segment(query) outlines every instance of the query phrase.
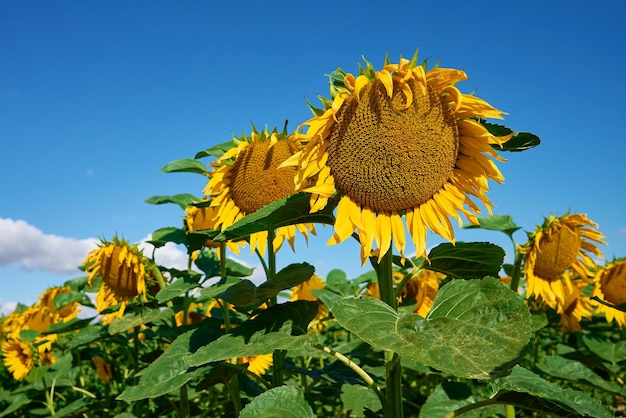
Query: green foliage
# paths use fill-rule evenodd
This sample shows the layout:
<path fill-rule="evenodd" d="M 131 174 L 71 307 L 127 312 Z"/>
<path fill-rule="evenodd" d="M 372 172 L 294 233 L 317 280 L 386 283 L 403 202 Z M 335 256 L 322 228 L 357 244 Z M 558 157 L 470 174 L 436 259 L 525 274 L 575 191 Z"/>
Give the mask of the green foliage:
<path fill-rule="evenodd" d="M 241 411 L 240 418 L 272 418 L 276 417 L 295 418 L 315 418 L 316 416 L 310 406 L 306 401 L 302 390 L 291 386 L 279 386 L 265 392 L 257 397 Z"/>
<path fill-rule="evenodd" d="M 462 242 L 457 242 L 456 244 L 444 243 L 439 245 L 431 250 L 428 256 L 430 264 L 424 267 L 444 274 L 452 278 L 471 279 L 481 279 L 487 276 L 497 276 L 501 268 L 504 258 L 504 250 L 500 247 L 491 243 L 479 242 L 468 243 Z"/>

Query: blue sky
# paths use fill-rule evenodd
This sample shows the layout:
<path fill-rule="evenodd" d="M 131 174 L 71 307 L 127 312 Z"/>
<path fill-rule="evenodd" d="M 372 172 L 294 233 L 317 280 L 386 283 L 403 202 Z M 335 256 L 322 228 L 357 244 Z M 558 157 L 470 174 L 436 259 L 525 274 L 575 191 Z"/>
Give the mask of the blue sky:
<path fill-rule="evenodd" d="M 463 69 L 470 79 L 458 85 L 462 92 L 475 94 L 508 113 L 504 123 L 515 131 L 530 131 L 542 137 L 541 147 L 522 153 L 506 155 L 510 161 L 499 165 L 507 181 L 502 185 L 493 184 L 490 197 L 497 207 L 494 213 L 510 215 L 527 231 L 551 213 L 582 212 L 598 223 L 609 244 L 602 247 L 607 259 L 626 255 L 626 231 L 623 159 L 624 139 L 619 130 L 626 110 L 622 96 L 626 91 L 626 81 L 621 73 L 626 66 L 626 31 L 621 29 L 626 7 L 621 2 L 583 3 L 563 1 L 402 2 L 377 0 L 369 2 L 173 2 L 169 1 L 49 2 L 0 2 L 0 309 L 8 310 L 15 302 L 32 303 L 45 288 L 81 275 L 75 267 L 99 237 L 110 238 L 117 233 L 136 243 L 158 228 L 181 225 L 182 210 L 175 206 L 150 206 L 143 201 L 150 196 L 183 193 L 201 194 L 205 179 L 189 174 L 165 174 L 159 170 L 169 161 L 187 157 L 255 126 L 281 126 L 287 118 L 292 129 L 310 117 L 305 98 L 317 103 L 317 94 L 328 96 L 327 75 L 337 67 L 356 73 L 362 54 L 379 69 L 387 51 L 392 62 L 401 55 L 409 57 L 419 48 L 420 58 L 441 59 L 441 66 Z M 360 273 L 357 245 L 349 243 L 336 247 L 324 246 L 331 228 L 325 227 L 306 246 L 299 240 L 295 256 L 287 248 L 279 253 L 278 266 L 305 260 L 316 265 L 321 276 L 333 268 L 344 268 L 352 277 Z M 491 232 L 457 231 L 458 240 L 489 240 L 512 250 L 505 237 Z M 158 256 L 164 265 L 180 263 L 182 254 L 175 248 L 167 248 Z M 517 242 L 525 242 L 523 231 L 516 233 Z M 242 260 L 255 266 L 255 259 L 242 256 Z M 430 235 L 429 247 L 441 241 Z"/>

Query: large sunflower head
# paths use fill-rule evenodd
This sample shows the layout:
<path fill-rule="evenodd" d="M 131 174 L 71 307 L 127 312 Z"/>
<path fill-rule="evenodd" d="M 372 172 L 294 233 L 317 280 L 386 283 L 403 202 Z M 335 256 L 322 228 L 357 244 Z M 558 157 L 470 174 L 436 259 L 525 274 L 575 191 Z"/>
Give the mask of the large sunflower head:
<path fill-rule="evenodd" d="M 287 141 L 288 136 L 286 130 L 280 133 L 275 130 L 271 132 L 266 128 L 260 133 L 253 127 L 251 136 L 244 134 L 239 138 L 233 138 L 233 147 L 212 164 L 213 168 L 204 193 L 211 198 L 210 207 L 215 208 L 214 220 L 214 228 L 224 230 L 245 216 L 253 213 L 271 203 L 294 194 L 295 190 L 294 182 L 295 168 L 278 166 L 295 153 L 294 141 Z M 293 249 L 296 231 L 300 231 L 305 237 L 314 232 L 314 224 L 299 224 L 278 228 L 273 245 L 276 252 L 280 247 L 286 238 Z M 250 237 L 251 250 L 259 249 L 260 254 L 264 253 L 268 232 L 253 233 Z"/>
<path fill-rule="evenodd" d="M 526 255 L 524 263 L 524 273 L 527 284 L 527 296 L 535 295 L 539 297 L 554 309 L 558 305 L 564 306 L 566 291 L 564 285 L 571 289 L 571 282 L 564 273 L 570 271 L 576 274 L 583 280 L 589 282 L 592 275 L 590 269 L 594 267 L 595 263 L 591 256 L 602 257 L 601 251 L 596 247 L 596 243 L 605 244 L 602 240 L 605 236 L 595 229 L 598 225 L 588 219 L 585 214 L 567 214 L 560 217 L 552 216 L 543 220 L 545 222 L 529 235 L 529 240 L 525 245 L 520 247 L 520 252 Z"/>
<path fill-rule="evenodd" d="M 626 259 L 619 259 L 608 263 L 597 272 L 594 284 L 594 288 L 592 294 L 602 300 L 610 303 L 614 305 L 619 305 L 626 304 Z M 620 327 L 626 325 L 626 312 L 621 311 L 609 306 L 600 303 L 594 302 L 597 311 L 604 314 L 608 322 L 615 320 Z"/>
<path fill-rule="evenodd" d="M 137 245 L 131 245 L 126 241 L 115 236 L 112 242 L 102 240 L 98 248 L 90 252 L 83 263 L 86 267 L 85 270 L 90 286 L 96 276 L 100 275 L 102 279 L 102 285 L 96 297 L 96 307 L 99 312 L 108 308 L 119 304 L 120 308 L 114 316 L 107 316 L 104 322 L 108 322 L 116 316 L 122 318 L 128 301 L 137 296 L 146 294 L 146 266 L 148 262 Z"/>
<path fill-rule="evenodd" d="M 490 210 L 493 205 L 486 196 L 488 179 L 502 182 L 504 178 L 492 160 L 501 159 L 490 145 L 505 142 L 509 137 L 494 137 L 479 121 L 484 118 L 502 118 L 502 112 L 475 96 L 461 93 L 454 85 L 468 78 L 463 71 L 443 68 L 426 69 L 425 65 L 417 65 L 417 53 L 413 60 L 402 59 L 396 64 L 387 63 L 377 72 L 368 61 L 357 76 L 338 70 L 331 77 L 333 100 L 322 100 L 326 109 L 314 109 L 316 116 L 303 124 L 294 137 L 302 149 L 283 166 L 297 167 L 296 182 L 298 188 L 311 193 L 311 211 L 315 212 L 326 206 L 329 198 L 337 193 L 341 196 L 336 214 L 335 233 L 328 244 L 343 242 L 357 229 L 361 243 L 363 263 L 377 244 L 379 259 L 389 250 L 392 240 L 399 253 L 404 254 L 406 239 L 403 217 L 419 256 L 426 255 L 426 228 L 453 242 L 454 232 L 449 218 L 454 218 L 461 224 L 461 213 L 474 224 L 480 209 L 469 197 L 474 196 Z M 316 185 L 308 186 L 314 179 Z"/>

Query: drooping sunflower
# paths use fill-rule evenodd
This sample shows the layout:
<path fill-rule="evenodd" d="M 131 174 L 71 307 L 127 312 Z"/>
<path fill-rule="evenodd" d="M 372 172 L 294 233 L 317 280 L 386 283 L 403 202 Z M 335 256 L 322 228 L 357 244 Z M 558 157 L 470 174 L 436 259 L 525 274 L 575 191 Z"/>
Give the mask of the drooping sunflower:
<path fill-rule="evenodd" d="M 557 305 L 557 312 L 560 316 L 560 323 L 562 332 L 570 331 L 577 332 L 581 331 L 581 327 L 580 323 L 583 318 L 591 319 L 593 312 L 593 307 L 589 298 L 582 293 L 583 289 L 589 285 L 588 281 L 580 279 L 571 280 L 569 276 L 569 271 L 564 274 L 566 280 L 571 282 L 571 286 L 564 286 L 564 303 Z"/>
<path fill-rule="evenodd" d="M 501 144 L 511 137 L 494 137 L 479 121 L 484 118 L 502 118 L 502 112 L 478 97 L 460 92 L 454 84 L 468 78 L 463 71 L 437 67 L 426 72 L 426 64 L 417 65 L 417 53 L 411 61 L 401 58 L 397 65 L 386 61 L 382 70 L 376 71 L 368 61 L 358 76 L 338 70 L 331 76 L 333 101 L 323 100 L 326 109 L 314 109 L 316 116 L 303 124 L 294 137 L 301 149 L 282 166 L 297 167 L 296 182 L 298 189 L 311 193 L 311 213 L 322 209 L 336 193 L 340 194 L 333 234 L 328 244 L 340 243 L 358 231 L 363 262 L 377 251 L 380 259 L 390 248 L 392 240 L 396 249 L 403 255 L 406 247 L 405 223 L 419 256 L 426 255 L 426 240 L 427 228 L 454 243 L 454 233 L 450 217 L 462 224 L 461 213 L 473 224 L 480 209 L 469 197 L 480 199 L 490 213 L 493 205 L 486 196 L 489 178 L 499 183 L 504 179 L 493 160 L 505 161 L 492 149 L 492 144 Z M 308 186 L 314 179 L 316 185 Z"/>
<path fill-rule="evenodd" d="M 313 274 L 310 279 L 294 287 L 291 292 L 290 301 L 305 300 L 318 302 L 318 313 L 312 321 L 310 327 L 317 329 L 322 329 L 325 322 L 322 322 L 329 316 L 328 307 L 321 302 L 311 291 L 325 288 L 325 284 L 323 280 L 321 280 L 317 274 Z"/>
<path fill-rule="evenodd" d="M 33 350 L 29 343 L 18 340 L 9 339 L 2 342 L 2 346 L 1 346 L 4 364 L 16 380 L 21 380 L 25 378 L 34 366 Z"/>
<path fill-rule="evenodd" d="M 234 146 L 212 164 L 213 168 L 204 193 L 211 198 L 210 206 L 217 209 L 214 220 L 214 228 L 224 230 L 245 216 L 253 213 L 271 203 L 295 194 L 294 178 L 295 169 L 291 167 L 281 168 L 280 164 L 295 153 L 295 146 L 292 141 L 287 141 L 288 136 L 286 130 L 279 134 L 275 129 L 271 134 L 267 128 L 259 133 L 253 126 L 251 136 L 243 134 L 241 138 L 233 138 Z M 274 251 L 278 251 L 286 238 L 293 251 L 296 231 L 300 232 L 306 239 L 309 233 L 315 234 L 314 224 L 307 223 L 287 226 L 278 228 L 273 243 Z M 256 249 L 264 255 L 268 233 L 264 231 L 250 235 L 250 245 L 252 253 Z"/>
<path fill-rule="evenodd" d="M 626 259 L 618 259 L 608 263 L 598 271 L 595 278 L 592 296 L 596 296 L 601 300 L 608 302 L 614 305 L 626 304 Z M 593 301 L 597 312 L 605 315 L 607 322 L 616 321 L 620 328 L 626 325 L 626 312 L 621 311 L 609 306 Z"/>
<path fill-rule="evenodd" d="M 597 248 L 595 243 L 603 244 L 604 235 L 595 229 L 598 225 L 587 218 L 586 214 L 567 214 L 560 217 L 552 215 L 548 218 L 544 218 L 544 223 L 536 228 L 534 232 L 529 234 L 529 241 L 519 248 L 521 253 L 526 255 L 524 263 L 524 274 L 527 284 L 527 297 L 534 295 L 539 297 L 549 306 L 555 309 L 558 305 L 565 306 L 566 286 L 571 293 L 571 283 L 567 276 L 562 276 L 569 270 L 588 283 L 592 276 L 591 269 L 596 265 L 591 256 L 602 257 L 601 251 Z"/>
<path fill-rule="evenodd" d="M 403 289 L 402 302 L 405 303 L 410 301 L 414 303 L 413 301 L 417 302 L 414 312 L 423 317 L 425 317 L 433 306 L 434 300 L 438 292 L 440 280 L 444 278 L 444 274 L 425 269 L 421 269 L 412 277 L 407 281 Z"/>
<path fill-rule="evenodd" d="M 94 278 L 99 274 L 102 278 L 102 285 L 96 297 L 96 308 L 99 312 L 116 305 L 120 305 L 119 311 L 103 318 L 104 323 L 108 323 L 115 317 L 122 317 L 129 301 L 135 297 L 146 295 L 146 266 L 148 262 L 137 245 L 131 245 L 126 241 L 115 236 L 112 242 L 102 240 L 98 248 L 90 252 L 83 262 L 86 266 L 85 271 L 88 276 L 88 284 L 92 284 Z"/>
<path fill-rule="evenodd" d="M 216 218 L 219 208 L 215 206 L 210 206 L 206 204 L 197 205 L 192 205 L 185 208 L 186 215 L 185 220 L 185 227 L 188 232 L 192 233 L 196 231 L 217 229 L 216 224 Z M 240 247 L 244 245 L 244 243 L 239 241 L 237 242 L 228 241 L 225 246 L 236 254 L 240 254 Z M 208 239 L 205 243 L 206 247 L 215 248 L 218 257 L 221 257 L 220 250 L 220 243 Z"/>

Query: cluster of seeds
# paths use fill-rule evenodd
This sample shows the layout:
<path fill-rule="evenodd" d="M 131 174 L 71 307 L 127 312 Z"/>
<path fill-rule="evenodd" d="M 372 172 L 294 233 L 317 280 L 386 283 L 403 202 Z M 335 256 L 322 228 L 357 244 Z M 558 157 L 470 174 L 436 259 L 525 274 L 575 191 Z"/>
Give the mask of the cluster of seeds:
<path fill-rule="evenodd" d="M 337 120 L 329 137 L 328 162 L 337 189 L 363 208 L 368 208 L 378 213 L 397 213 L 410 208 L 418 207 L 430 199 L 448 180 L 457 160 L 459 136 L 456 121 L 452 113 L 442 101 L 441 97 L 429 88 L 423 94 L 424 86 L 411 79 L 407 81 L 413 92 L 413 102 L 406 108 L 406 95 L 396 85 L 390 99 L 382 82 L 377 80 L 372 84 L 364 87 L 360 94 L 360 100 L 353 95 L 337 113 Z"/>
<path fill-rule="evenodd" d="M 280 164 L 293 155 L 295 151 L 287 141 L 278 141 L 270 149 L 270 141 L 257 141 L 249 144 L 238 156 L 232 169 L 230 187 L 232 201 L 246 214 L 250 214 L 273 202 L 294 194 L 295 185 L 294 180 L 296 167 L 277 168 Z"/>

